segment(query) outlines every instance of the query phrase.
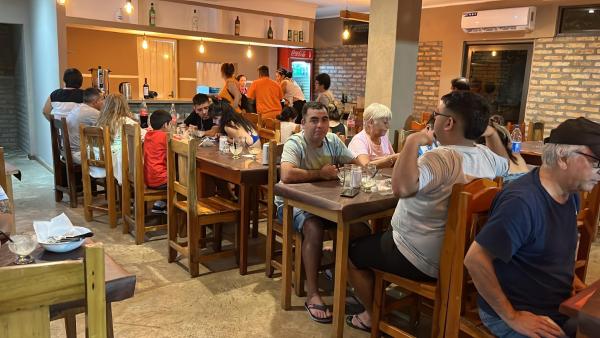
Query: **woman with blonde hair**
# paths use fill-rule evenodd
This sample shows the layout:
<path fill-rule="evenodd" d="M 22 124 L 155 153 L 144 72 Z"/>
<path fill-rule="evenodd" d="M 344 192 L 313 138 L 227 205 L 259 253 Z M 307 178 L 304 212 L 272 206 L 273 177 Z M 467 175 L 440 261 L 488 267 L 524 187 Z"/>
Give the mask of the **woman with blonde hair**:
<path fill-rule="evenodd" d="M 121 167 L 122 163 L 121 154 L 122 143 L 121 136 L 121 129 L 124 124 L 135 124 L 139 123 L 132 119 L 128 104 L 123 95 L 116 93 L 118 94 L 109 94 L 105 99 L 104 107 L 101 111 L 96 125 L 103 128 L 109 128 L 111 137 L 111 146 L 113 169 L 114 175 L 120 185 L 122 181 L 122 172 Z M 142 128 L 142 140 L 143 140 L 146 130 Z"/>
<path fill-rule="evenodd" d="M 364 110 L 363 117 L 363 130 L 353 137 L 348 147 L 353 154 L 358 157 L 359 162 L 363 164 L 371 163 L 376 165 L 378 168 L 391 167 L 394 163 L 399 154 L 394 153 L 393 148 L 388 138 L 389 123 L 392 116 L 392 112 L 387 106 L 377 103 L 372 103 Z"/>

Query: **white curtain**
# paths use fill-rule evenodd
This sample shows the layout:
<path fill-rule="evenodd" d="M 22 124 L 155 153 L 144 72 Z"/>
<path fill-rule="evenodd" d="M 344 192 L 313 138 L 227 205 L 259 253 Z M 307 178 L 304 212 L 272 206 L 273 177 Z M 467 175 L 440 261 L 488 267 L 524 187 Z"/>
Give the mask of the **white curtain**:
<path fill-rule="evenodd" d="M 204 86 L 221 88 L 223 85 L 223 81 L 221 77 L 220 69 L 221 65 L 220 63 L 216 63 L 196 62 L 196 86 Z"/>

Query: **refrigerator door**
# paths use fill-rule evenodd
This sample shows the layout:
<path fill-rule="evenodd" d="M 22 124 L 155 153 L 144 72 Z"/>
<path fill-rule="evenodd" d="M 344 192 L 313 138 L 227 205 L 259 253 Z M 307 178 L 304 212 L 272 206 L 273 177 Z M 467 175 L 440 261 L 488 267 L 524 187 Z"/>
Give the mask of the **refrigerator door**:
<path fill-rule="evenodd" d="M 293 79 L 296 81 L 302 90 L 307 101 L 310 101 L 311 95 L 311 73 L 312 63 L 310 62 L 297 60 L 291 62 L 292 74 Z"/>

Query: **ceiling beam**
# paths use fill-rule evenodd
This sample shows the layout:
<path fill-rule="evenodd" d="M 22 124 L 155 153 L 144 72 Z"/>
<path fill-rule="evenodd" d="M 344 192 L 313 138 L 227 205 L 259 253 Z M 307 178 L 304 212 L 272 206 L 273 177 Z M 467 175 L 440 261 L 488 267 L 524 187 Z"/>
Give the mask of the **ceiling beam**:
<path fill-rule="evenodd" d="M 356 21 L 369 22 L 369 14 L 362 13 L 358 12 L 354 12 L 346 10 L 341 10 L 340 13 L 340 18 L 344 19 L 345 20 L 352 20 Z"/>

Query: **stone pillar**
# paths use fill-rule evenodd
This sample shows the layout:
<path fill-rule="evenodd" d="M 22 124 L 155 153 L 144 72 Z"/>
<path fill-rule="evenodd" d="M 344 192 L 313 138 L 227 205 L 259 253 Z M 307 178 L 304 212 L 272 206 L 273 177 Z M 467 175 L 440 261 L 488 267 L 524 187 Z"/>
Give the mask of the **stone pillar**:
<path fill-rule="evenodd" d="M 365 105 L 375 102 L 387 105 L 392 110 L 393 116 L 390 126 L 390 139 L 394 135 L 393 130 L 402 129 L 406 120 L 412 113 L 416 76 L 421 9 L 421 0 L 371 0 L 370 7 L 368 49 L 365 96 Z"/>

